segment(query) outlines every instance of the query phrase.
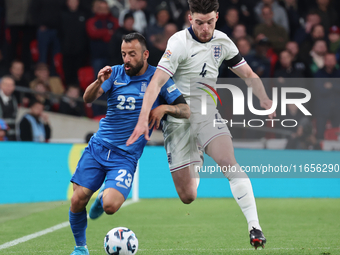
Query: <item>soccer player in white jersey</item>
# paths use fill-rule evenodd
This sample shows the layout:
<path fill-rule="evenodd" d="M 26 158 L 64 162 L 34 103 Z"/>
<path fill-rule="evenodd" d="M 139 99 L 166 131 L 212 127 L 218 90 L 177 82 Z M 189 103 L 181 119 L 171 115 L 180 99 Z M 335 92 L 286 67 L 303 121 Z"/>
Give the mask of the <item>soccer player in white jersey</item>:
<path fill-rule="evenodd" d="M 170 117 L 164 124 L 163 128 L 170 169 L 177 192 L 182 202 L 188 204 L 195 200 L 197 193 L 198 179 L 192 177 L 194 165 L 199 163 L 199 153 L 191 141 L 194 140 L 203 147 L 204 152 L 214 159 L 220 167 L 225 169 L 231 166 L 238 171 L 227 171 L 223 173 L 229 180 L 231 191 L 247 220 L 251 246 L 256 248 L 260 246 L 264 247 L 266 241 L 259 223 L 256 205 L 251 183 L 246 173 L 243 172 L 235 159 L 231 136 L 227 126 L 212 129 L 212 119 L 219 116 L 215 104 L 213 112 L 208 102 L 209 113 L 203 123 L 199 116 L 200 108 L 198 109 L 193 106 L 194 97 L 190 93 L 196 89 L 189 84 L 193 79 L 206 78 L 212 78 L 216 80 L 218 76 L 218 69 L 224 59 L 232 71 L 246 82 L 253 89 L 253 93 L 259 98 L 261 106 L 270 112 L 269 118 L 275 117 L 275 110 L 271 111 L 272 102 L 268 97 L 261 81 L 242 57 L 234 43 L 223 33 L 214 29 L 218 18 L 218 0 L 188 0 L 190 10 L 189 18 L 191 27 L 176 33 L 169 39 L 167 48 L 146 91 L 140 116 L 134 131 L 127 142 L 127 145 L 132 145 L 143 133 L 148 140 L 148 122 L 150 110 L 161 88 L 171 76 L 189 104 L 192 111 L 190 121 L 182 121 Z"/>

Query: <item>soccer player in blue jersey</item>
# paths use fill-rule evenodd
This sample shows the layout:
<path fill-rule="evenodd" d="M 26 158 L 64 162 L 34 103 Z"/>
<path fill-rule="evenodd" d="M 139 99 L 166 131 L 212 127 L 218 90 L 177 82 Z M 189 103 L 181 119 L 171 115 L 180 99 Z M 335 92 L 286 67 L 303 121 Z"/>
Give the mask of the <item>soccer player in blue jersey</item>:
<path fill-rule="evenodd" d="M 138 160 L 142 153 L 147 141 L 144 137 L 140 137 L 132 146 L 127 147 L 126 142 L 137 123 L 142 104 L 144 93 L 156 69 L 155 67 L 148 65 L 147 60 L 149 55 L 144 37 L 138 33 L 132 33 L 123 37 L 121 48 L 124 64 L 119 66 L 105 67 L 99 71 L 97 78 L 86 90 L 84 94 L 84 102 L 91 103 L 104 93 L 108 95 L 107 103 L 108 107 L 106 117 L 100 121 L 98 132 L 94 134 L 85 150 L 71 179 L 74 191 L 71 201 L 69 216 L 70 225 L 75 239 L 76 245 L 72 255 L 89 254 L 86 244 L 86 237 L 87 219 L 86 206 L 93 193 L 100 188 L 105 178 L 105 187 L 96 200 L 97 204 L 94 208 L 102 211 L 94 213 L 97 218 L 103 210 L 108 214 L 114 214 L 121 206 L 126 199 L 130 191 Z M 166 83 L 154 105 L 155 110 L 151 116 L 150 123 L 158 126 L 161 118 L 166 114 L 179 118 L 189 118 L 190 110 L 183 97 L 170 78 Z"/>

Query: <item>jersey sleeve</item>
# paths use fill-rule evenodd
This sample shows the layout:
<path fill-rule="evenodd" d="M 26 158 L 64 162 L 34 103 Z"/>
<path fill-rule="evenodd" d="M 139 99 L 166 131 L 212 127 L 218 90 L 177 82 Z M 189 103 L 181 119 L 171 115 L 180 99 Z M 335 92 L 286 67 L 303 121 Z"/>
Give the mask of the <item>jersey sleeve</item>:
<path fill-rule="evenodd" d="M 176 86 L 171 78 L 170 78 L 161 89 L 161 90 L 157 99 L 155 103 L 155 106 L 157 106 L 161 104 L 172 104 L 181 94 L 181 93 Z"/>
<path fill-rule="evenodd" d="M 177 33 L 171 37 L 168 41 L 166 50 L 158 64 L 157 68 L 162 70 L 169 74 L 171 78 L 172 77 L 176 71 L 178 66 L 184 59 L 186 55 L 185 44 L 184 40 L 180 37 L 178 33 Z"/>
<path fill-rule="evenodd" d="M 225 54 L 224 58 L 228 67 L 232 69 L 234 69 L 246 64 L 246 62 L 239 52 L 238 48 L 236 46 L 232 40 L 229 37 L 225 36 L 224 44 L 223 46 L 225 50 Z"/>
<path fill-rule="evenodd" d="M 112 72 L 109 78 L 110 79 L 108 79 L 102 83 L 101 87 L 104 91 L 104 93 L 105 93 L 110 90 L 113 86 L 114 84 L 114 80 L 116 76 L 117 71 L 115 66 L 113 66 L 112 68 L 111 66 Z"/>

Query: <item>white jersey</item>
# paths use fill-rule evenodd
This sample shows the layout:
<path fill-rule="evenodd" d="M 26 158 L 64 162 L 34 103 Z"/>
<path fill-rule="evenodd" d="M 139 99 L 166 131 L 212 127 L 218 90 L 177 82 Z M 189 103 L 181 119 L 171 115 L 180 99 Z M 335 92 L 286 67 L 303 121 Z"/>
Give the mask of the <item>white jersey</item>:
<path fill-rule="evenodd" d="M 230 68 L 236 68 L 246 63 L 239 53 L 237 47 L 227 35 L 220 31 L 215 30 L 212 39 L 205 43 L 199 42 L 191 27 L 176 33 L 168 40 L 167 48 L 157 67 L 170 75 L 185 98 L 191 109 L 193 120 L 197 114 L 201 114 L 201 99 L 202 91 L 209 91 L 214 98 L 207 96 L 207 112 L 216 112 L 216 96 L 210 86 L 213 87 L 218 76 L 218 70 L 223 61 L 226 60 L 227 64 Z M 203 77 L 209 79 L 208 83 Z M 172 121 L 178 121 L 170 117 Z"/>

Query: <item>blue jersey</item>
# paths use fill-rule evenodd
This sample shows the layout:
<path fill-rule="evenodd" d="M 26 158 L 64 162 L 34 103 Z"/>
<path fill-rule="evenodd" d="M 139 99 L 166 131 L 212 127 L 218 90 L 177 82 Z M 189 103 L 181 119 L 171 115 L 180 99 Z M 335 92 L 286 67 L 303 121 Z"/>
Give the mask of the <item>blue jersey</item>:
<path fill-rule="evenodd" d="M 149 83 L 156 69 L 156 67 L 149 65 L 145 73 L 140 76 L 128 76 L 124 70 L 124 65 L 113 66 L 110 78 L 103 83 L 101 87 L 107 95 L 107 113 L 105 118 L 101 119 L 98 132 L 94 135 L 94 139 L 110 149 L 114 150 L 117 148 L 126 152 L 134 157 L 134 158 L 139 159 L 147 142 L 143 135 L 133 144 L 129 146 L 126 146 L 126 142 L 132 133 L 137 123 L 141 109 L 144 94 Z M 158 97 L 153 106 L 154 108 L 161 104 L 172 104 L 181 94 L 171 79 L 170 78 L 162 88 Z"/>

